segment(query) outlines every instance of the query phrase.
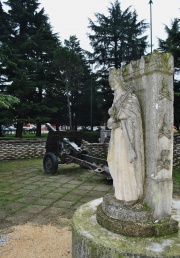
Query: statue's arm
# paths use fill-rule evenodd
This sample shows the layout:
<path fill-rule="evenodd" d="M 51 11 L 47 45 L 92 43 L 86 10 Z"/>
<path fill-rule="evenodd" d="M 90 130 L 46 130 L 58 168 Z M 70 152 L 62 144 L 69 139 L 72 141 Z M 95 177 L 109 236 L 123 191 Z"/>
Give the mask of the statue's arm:
<path fill-rule="evenodd" d="M 115 129 L 119 127 L 120 126 L 120 122 L 119 122 L 113 118 L 110 118 L 107 122 L 107 127 L 110 129 Z"/>

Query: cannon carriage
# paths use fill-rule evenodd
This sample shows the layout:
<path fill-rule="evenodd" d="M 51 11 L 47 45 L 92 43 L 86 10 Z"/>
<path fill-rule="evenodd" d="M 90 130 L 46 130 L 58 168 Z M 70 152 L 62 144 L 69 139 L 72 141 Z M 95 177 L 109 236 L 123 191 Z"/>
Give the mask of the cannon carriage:
<path fill-rule="evenodd" d="M 97 173 L 101 173 L 106 175 L 108 179 L 112 179 L 111 178 L 108 167 L 107 161 L 103 159 L 97 158 L 91 155 L 90 151 L 86 149 L 82 149 L 81 146 L 83 136 L 83 132 L 75 131 L 56 131 L 51 125 L 47 123 L 47 126 L 49 131 L 46 143 L 46 152 L 43 159 L 43 163 L 44 171 L 49 174 L 53 174 L 57 172 L 58 164 L 69 163 L 74 163 L 78 164 L 82 167 L 90 168 Z"/>

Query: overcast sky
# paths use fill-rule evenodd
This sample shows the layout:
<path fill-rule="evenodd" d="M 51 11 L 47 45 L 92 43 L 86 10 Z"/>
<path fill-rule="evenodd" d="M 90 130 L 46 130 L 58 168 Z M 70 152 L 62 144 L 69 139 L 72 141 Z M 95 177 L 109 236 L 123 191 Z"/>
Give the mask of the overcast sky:
<path fill-rule="evenodd" d="M 89 24 L 88 17 L 94 21 L 95 21 L 94 13 L 101 13 L 105 15 L 108 14 L 107 8 L 110 7 L 110 2 L 115 2 L 108 0 L 38 0 L 42 5 L 39 7 L 44 7 L 45 13 L 49 16 L 50 22 L 55 32 L 59 33 L 60 38 L 63 43 L 65 39 L 69 39 L 69 35 L 75 35 L 80 40 L 80 44 L 81 48 L 91 51 L 91 48 L 89 44 L 89 40 L 86 33 L 91 31 L 87 28 Z M 166 39 L 167 36 L 164 31 L 164 23 L 170 28 L 172 19 L 180 17 L 180 0 L 153 0 L 152 9 L 152 20 L 153 44 L 153 48 L 157 48 L 157 37 L 164 39 Z M 134 8 L 137 12 L 139 20 L 145 19 L 147 23 L 150 23 L 150 9 L 149 0 L 120 0 L 121 8 L 124 11 L 127 7 L 131 6 L 133 12 Z M 147 30 L 147 34 L 150 35 L 150 30 Z"/>
<path fill-rule="evenodd" d="M 80 40 L 80 44 L 81 48 L 91 51 L 91 49 L 87 35 L 88 32 L 92 32 L 88 28 L 89 23 L 88 18 L 89 18 L 95 21 L 94 13 L 101 13 L 108 16 L 108 12 L 107 8 L 110 7 L 110 2 L 114 2 L 116 0 L 39 0 L 40 8 L 44 7 L 46 13 L 49 17 L 50 24 L 52 25 L 54 32 L 58 33 L 63 44 L 64 39 L 69 39 L 69 35 L 75 35 Z M 152 0 L 152 19 L 153 45 L 153 49 L 158 47 L 157 41 L 157 37 L 162 39 L 166 39 L 167 35 L 164 30 L 164 24 L 171 28 L 171 21 L 175 18 L 180 18 L 180 0 Z M 123 12 L 127 7 L 131 6 L 132 11 L 135 9 L 137 12 L 139 20 L 145 19 L 147 23 L 150 23 L 150 9 L 149 0 L 119 0 Z M 147 30 L 147 35 L 150 35 L 150 29 Z"/>
<path fill-rule="evenodd" d="M 88 17 L 94 21 L 95 21 L 94 13 L 101 13 L 107 15 L 108 13 L 107 8 L 110 7 L 110 2 L 114 2 L 114 0 L 110 1 L 111 0 L 38 0 L 41 4 L 40 7 L 44 7 L 45 12 L 48 16 L 54 32 L 58 33 L 62 42 L 64 42 L 64 39 L 69 39 L 69 35 L 75 35 L 80 40 L 80 44 L 81 48 L 91 51 L 91 48 L 89 44 L 89 40 L 86 33 L 91 31 L 87 28 L 89 24 Z M 165 40 L 167 36 L 164 31 L 164 23 L 170 28 L 172 19 L 180 17 L 180 0 L 153 0 L 152 9 L 152 19 L 153 45 L 153 49 L 158 48 L 157 41 L 157 37 Z M 131 6 L 133 12 L 134 8 L 137 12 L 139 20 L 145 19 L 147 23 L 150 23 L 150 9 L 149 0 L 120 0 L 121 8 L 124 11 L 127 7 Z M 146 34 L 150 35 L 150 30 L 148 29 Z"/>

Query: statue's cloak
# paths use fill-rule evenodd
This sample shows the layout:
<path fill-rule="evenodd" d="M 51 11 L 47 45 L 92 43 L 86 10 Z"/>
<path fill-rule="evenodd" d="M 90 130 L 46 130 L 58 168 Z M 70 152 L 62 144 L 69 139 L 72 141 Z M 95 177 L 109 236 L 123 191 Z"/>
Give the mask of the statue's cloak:
<path fill-rule="evenodd" d="M 143 134 L 141 112 L 139 102 L 136 95 L 126 92 L 125 92 L 113 103 L 112 107 L 114 110 L 116 123 L 119 123 L 120 126 L 116 128 L 111 130 L 111 137 L 109 145 L 108 156 L 108 164 L 111 175 L 113 179 L 113 183 L 115 187 L 115 197 L 120 200 L 123 200 L 128 202 L 137 200 L 142 198 L 143 194 L 144 180 L 144 153 Z"/>

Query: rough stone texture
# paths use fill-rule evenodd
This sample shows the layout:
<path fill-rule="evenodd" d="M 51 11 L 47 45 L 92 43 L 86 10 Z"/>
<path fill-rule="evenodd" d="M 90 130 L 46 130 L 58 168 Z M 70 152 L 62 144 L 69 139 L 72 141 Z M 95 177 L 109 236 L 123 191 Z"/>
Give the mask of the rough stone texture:
<path fill-rule="evenodd" d="M 110 217 L 116 219 L 123 221 L 138 222 L 152 222 L 154 221 L 153 217 L 153 213 L 151 212 L 150 208 L 145 205 L 144 205 L 141 203 L 137 202 L 133 204 L 131 203 L 127 203 L 116 199 L 112 193 L 108 193 L 110 194 L 107 194 L 103 197 L 102 208 L 105 214 Z"/>
<path fill-rule="evenodd" d="M 130 84 L 132 83 L 126 83 L 122 74 L 122 69 L 111 68 L 109 72 L 109 83 L 111 88 L 114 92 L 114 97 L 112 105 L 108 111 L 109 116 L 110 116 L 107 122 L 107 127 L 112 130 L 109 144 L 107 160 L 110 173 L 113 179 L 114 193 L 115 197 L 119 200 L 128 202 L 140 200 L 143 196 L 145 172 L 144 151 L 143 126 L 142 125 L 142 113 L 138 98 Z"/>
<path fill-rule="evenodd" d="M 129 214 L 127 220 L 114 219 L 105 213 L 102 208 L 102 205 L 100 204 L 97 209 L 96 217 L 99 224 L 106 229 L 112 232 L 123 235 L 133 237 L 131 236 L 138 237 L 143 237 L 162 236 L 167 235 L 178 232 L 178 222 L 174 220 L 164 221 L 159 223 L 159 222 L 156 223 L 152 221 L 148 222 L 147 220 L 145 221 L 141 220 L 137 221 L 137 218 L 133 221 L 133 216 L 136 216 L 136 217 L 140 216 L 141 212 L 138 212 L 138 214 L 136 214 L 137 212 L 132 213 L 132 209 L 130 209 L 130 213 L 133 215 L 132 217 L 129 221 Z M 123 215 L 127 215 L 128 210 L 126 207 L 125 211 L 122 207 L 121 210 Z M 142 211 L 142 216 L 146 214 Z M 146 211 L 147 217 L 149 217 L 148 211 L 147 213 Z"/>
<path fill-rule="evenodd" d="M 113 233 L 105 229 L 98 224 L 96 220 L 96 216 L 97 208 L 102 201 L 102 198 L 100 198 L 83 205 L 78 209 L 74 215 L 72 223 L 73 238 L 72 239 L 72 258 L 93 258 L 97 257 L 106 258 L 114 257 L 112 258 L 123 258 L 127 257 L 136 258 L 179 258 L 180 251 L 180 247 L 179 242 L 180 233 L 175 234 L 163 237 L 153 237 L 149 238 L 137 237 L 129 237 L 118 234 Z"/>
<path fill-rule="evenodd" d="M 36 157 L 43 157 L 45 153 L 45 145 L 46 141 L 44 140 L 25 140 L 21 139 L 23 140 L 0 140 L 0 160 L 7 160 L 20 159 Z"/>
<path fill-rule="evenodd" d="M 154 213 L 154 219 L 162 219 L 160 218 L 171 214 L 172 192 L 172 174 L 173 152 L 173 75 L 174 71 L 173 66 L 173 57 L 169 54 L 164 54 L 154 51 L 152 55 L 142 57 L 140 60 L 131 62 L 129 65 L 123 67 L 123 76 L 128 84 L 132 85 L 138 97 L 141 107 L 143 119 L 144 127 L 145 159 L 145 165 L 146 177 L 144 191 L 144 201 L 151 208 Z"/>
<path fill-rule="evenodd" d="M 108 142 L 106 145 L 106 143 L 102 144 L 104 143 L 90 143 L 86 141 L 83 140 L 82 143 L 81 147 L 83 148 L 81 149 L 88 149 L 91 153 L 91 155 L 99 158 L 104 157 L 108 156 L 107 155 Z"/>
<path fill-rule="evenodd" d="M 170 218 L 170 216 L 162 218 L 161 217 L 161 221 L 154 221 L 153 213 L 149 207 L 139 202 L 132 203 L 128 203 L 118 200 L 114 197 L 112 193 L 107 193 L 103 198 L 102 204 L 99 205 L 96 216 L 98 223 L 105 228 L 115 233 L 121 234 L 129 236 L 139 236 L 143 237 L 152 236 L 160 236 L 174 233 L 178 232 L 178 222 Z"/>

